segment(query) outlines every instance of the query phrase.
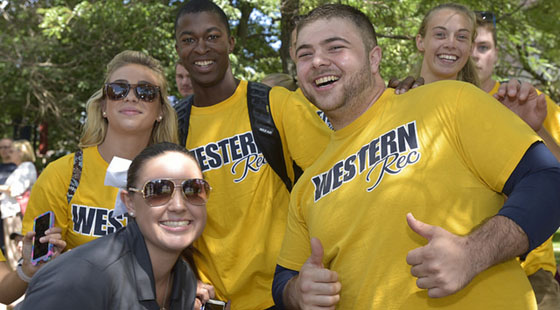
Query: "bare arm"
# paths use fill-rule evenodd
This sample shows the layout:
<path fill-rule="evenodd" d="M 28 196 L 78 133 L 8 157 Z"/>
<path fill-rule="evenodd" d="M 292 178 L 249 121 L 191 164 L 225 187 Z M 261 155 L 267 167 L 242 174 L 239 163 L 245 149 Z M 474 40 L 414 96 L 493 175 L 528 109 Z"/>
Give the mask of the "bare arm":
<path fill-rule="evenodd" d="M 428 245 L 410 251 L 407 256 L 407 264 L 412 265 L 411 274 L 418 278 L 417 283 L 418 288 L 428 289 L 428 295 L 433 298 L 449 296 L 465 287 L 479 273 L 495 265 L 523 254 L 528 250 L 529 244 L 527 236 L 519 226 L 507 217 L 497 215 L 490 218 L 478 227 L 470 234 L 464 237 L 455 235 L 442 228 L 424 223 L 415 219 L 412 215 L 408 213 L 407 220 L 411 229 L 428 240 Z"/>

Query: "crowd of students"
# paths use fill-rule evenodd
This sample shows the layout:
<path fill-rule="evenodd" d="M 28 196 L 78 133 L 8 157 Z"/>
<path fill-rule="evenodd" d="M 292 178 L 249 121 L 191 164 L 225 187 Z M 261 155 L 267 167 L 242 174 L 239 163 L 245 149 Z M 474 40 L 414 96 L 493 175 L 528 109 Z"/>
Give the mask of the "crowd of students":
<path fill-rule="evenodd" d="M 105 81 L 87 102 L 87 118 L 80 140 L 80 150 L 49 164 L 33 186 L 23 221 L 23 262 L 14 273 L 0 265 L 0 283 L 13 289 L 0 292 L 2 302 L 8 303 L 21 296 L 31 281 L 21 308 L 198 309 L 211 299 L 223 300 L 230 309 L 423 309 L 434 308 L 457 309 L 559 309 L 560 289 L 553 277 L 556 269 L 550 237 L 560 224 L 560 192 L 554 188 L 559 181 L 560 108 L 530 85 L 513 80 L 500 86 L 490 75 L 497 58 L 495 29 L 485 14 L 476 14 L 460 4 L 443 4 L 427 12 L 415 42 L 423 58 L 419 74 L 427 85 L 406 91 L 387 88 L 378 70 L 383 55 L 372 24 L 361 11 L 342 4 L 321 5 L 299 20 L 291 45 L 291 56 L 296 64 L 300 90 L 292 91 L 282 87 L 268 89 L 234 77 L 228 57 L 235 44 L 225 11 L 209 0 L 191 0 L 182 6 L 174 23 L 177 55 L 176 81 L 182 96 L 191 96 L 189 101 L 177 100 L 175 106 L 188 105 L 188 113 L 177 116 L 169 102 L 162 64 L 148 55 L 134 51 L 120 52 L 107 66 Z M 63 250 L 78 248 L 37 267 L 29 263 L 34 218 L 48 210 L 55 214 L 55 225 L 41 241 L 55 244 L 55 258 Z M 111 164 L 122 165 L 122 184 L 117 187 L 106 185 Z M 265 137 L 255 119 L 273 124 Z M 299 166 L 304 171 L 293 188 Z M 18 168 L 31 158 L 14 161 Z"/>

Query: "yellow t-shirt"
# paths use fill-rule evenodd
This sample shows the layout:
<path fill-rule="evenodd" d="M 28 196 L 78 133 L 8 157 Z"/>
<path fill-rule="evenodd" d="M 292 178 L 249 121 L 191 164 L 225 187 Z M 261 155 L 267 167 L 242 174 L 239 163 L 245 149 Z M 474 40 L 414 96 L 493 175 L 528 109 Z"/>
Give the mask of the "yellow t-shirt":
<path fill-rule="evenodd" d="M 555 274 L 556 272 L 556 263 L 552 241 L 552 236 L 541 245 L 531 251 L 527 256 L 525 260 L 520 263 L 527 275 L 531 275 L 538 271 L 541 268 Z M 546 95 L 547 107 L 547 116 L 544 121 L 543 126 L 555 141 L 560 145 L 560 107 Z M 500 82 L 496 82 L 493 88 L 489 93 L 490 95 L 494 95 L 498 90 L 500 86 Z M 539 95 L 541 92 L 537 90 Z"/>
<path fill-rule="evenodd" d="M 80 245 L 113 232 L 126 225 L 126 216 L 112 217 L 116 196 L 119 189 L 104 185 L 104 181 L 108 164 L 99 153 L 97 147 L 88 147 L 83 150 L 83 166 L 79 185 L 70 203 L 66 199 L 72 173 L 75 153 L 67 155 L 49 164 L 41 174 L 33 187 L 27 209 L 23 221 L 23 233 L 33 230 L 33 221 L 35 217 L 47 211 L 53 211 L 55 218 L 55 226 L 62 228 L 62 239 L 67 242 L 66 250 L 74 248 Z"/>
<path fill-rule="evenodd" d="M 192 107 L 186 146 L 192 151 L 200 163 L 205 177 L 213 188 L 207 204 L 207 224 L 201 237 L 194 243 L 200 254 L 195 255 L 195 261 L 200 271 L 202 279 L 213 284 L 219 299 L 232 301 L 232 309 L 264 309 L 274 305 L 271 289 L 276 260 L 285 230 L 289 194 L 284 184 L 265 160 L 254 141 L 247 109 L 247 81 L 241 81 L 233 95 L 219 104 L 207 107 Z M 273 118 L 283 143 L 284 156 L 287 161 L 293 159 L 304 169 L 310 166 L 328 142 L 330 131 L 315 113 L 316 109 L 299 95 L 280 87 L 273 87 L 270 93 L 270 105 Z M 289 175 L 294 176 L 291 163 L 287 165 Z"/>
<path fill-rule="evenodd" d="M 529 283 L 519 264 L 513 259 L 492 267 L 476 276 L 468 286 L 455 294 L 442 298 L 429 298 L 426 290 L 419 289 L 406 261 L 407 252 L 427 244 L 426 240 L 412 231 L 407 225 L 406 215 L 409 211 L 420 221 L 441 227 L 455 234 L 466 235 L 477 225 L 498 212 L 505 201 L 500 191 L 528 147 L 539 139 L 530 128 L 502 105 L 471 84 L 455 81 L 439 81 L 410 91 L 403 95 L 395 95 L 393 89 L 389 89 L 363 114 L 351 124 L 335 132 L 322 156 L 306 170 L 292 193 L 286 233 L 278 261 L 281 266 L 298 271 L 311 254 L 309 240 L 318 237 L 324 248 L 323 266 L 337 272 L 342 286 L 338 308 L 343 309 L 536 309 L 535 298 Z"/>
<path fill-rule="evenodd" d="M 0 249 L 0 262 L 3 262 L 7 260 L 5 258 L 2 251 Z"/>

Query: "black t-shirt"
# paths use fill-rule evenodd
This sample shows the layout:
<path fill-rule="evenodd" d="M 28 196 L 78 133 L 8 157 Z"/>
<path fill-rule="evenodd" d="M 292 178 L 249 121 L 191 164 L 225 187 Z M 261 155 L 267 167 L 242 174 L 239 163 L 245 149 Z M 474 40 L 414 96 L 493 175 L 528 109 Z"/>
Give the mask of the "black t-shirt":
<path fill-rule="evenodd" d="M 4 184 L 9 176 L 17 167 L 18 166 L 13 163 L 0 163 L 0 184 Z"/>

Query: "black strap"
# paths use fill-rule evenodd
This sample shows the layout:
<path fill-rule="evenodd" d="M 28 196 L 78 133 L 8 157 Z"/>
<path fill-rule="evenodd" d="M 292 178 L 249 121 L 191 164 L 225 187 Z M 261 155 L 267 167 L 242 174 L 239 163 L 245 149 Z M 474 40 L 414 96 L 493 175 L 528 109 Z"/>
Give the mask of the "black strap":
<path fill-rule="evenodd" d="M 271 88 L 263 84 L 248 81 L 247 100 L 249 117 L 254 139 L 259 149 L 271 167 L 282 180 L 289 191 L 291 191 L 293 184 L 287 173 L 281 139 L 278 131 L 274 123 L 270 110 L 269 95 Z M 194 97 L 192 94 L 175 105 L 178 118 L 179 133 L 180 145 L 186 146 L 189 122 Z M 293 162 L 294 170 L 297 179 L 302 172 L 301 168 Z"/>
<path fill-rule="evenodd" d="M 186 140 L 188 133 L 188 129 L 191 111 L 192 108 L 194 95 L 189 95 L 189 96 L 179 101 L 174 107 L 176 111 L 178 120 L 179 140 L 181 146 L 186 147 Z"/>
<path fill-rule="evenodd" d="M 73 166 L 72 175 L 69 186 L 67 194 L 67 200 L 69 204 L 71 201 L 78 187 L 80 180 L 82 171 L 83 163 L 83 152 L 81 149 L 75 153 Z"/>
<path fill-rule="evenodd" d="M 269 95 L 271 88 L 263 84 L 251 82 L 249 82 L 247 99 L 249 116 L 254 138 L 257 145 L 268 163 L 271 167 L 282 180 L 289 191 L 292 189 L 292 182 L 287 173 L 281 138 L 273 119 L 270 108 Z"/>

